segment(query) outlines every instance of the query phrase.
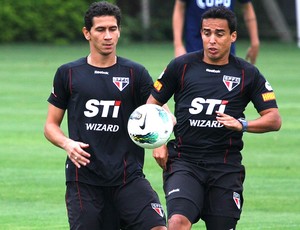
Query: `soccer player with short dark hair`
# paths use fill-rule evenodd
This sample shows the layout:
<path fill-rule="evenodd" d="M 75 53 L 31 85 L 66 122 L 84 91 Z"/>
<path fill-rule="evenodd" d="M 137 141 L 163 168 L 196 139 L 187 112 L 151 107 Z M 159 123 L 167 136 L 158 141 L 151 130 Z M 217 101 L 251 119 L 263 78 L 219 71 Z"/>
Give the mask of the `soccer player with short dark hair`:
<path fill-rule="evenodd" d="M 259 51 L 260 42 L 259 39 L 258 29 L 255 11 L 251 0 L 175 0 L 172 19 L 173 39 L 174 48 L 174 52 L 176 57 L 183 54 L 187 52 L 193 52 L 199 50 L 203 48 L 201 35 L 200 31 L 201 27 L 201 18 L 204 12 L 213 7 L 220 6 L 224 6 L 234 11 L 238 1 L 241 8 L 242 8 L 243 18 L 249 35 L 250 45 L 247 51 L 246 58 L 250 63 L 255 64 Z M 235 55 L 235 46 L 236 45 L 232 44 L 231 49 L 231 53 Z"/>
<path fill-rule="evenodd" d="M 44 130 L 46 138 L 55 145 L 65 150 L 67 154 L 65 169 L 66 173 L 66 203 L 70 229 L 109 230 L 117 230 L 121 229 L 136 230 L 146 229 L 159 230 L 165 229 L 166 222 L 164 213 L 157 194 L 143 174 L 144 150 L 133 143 L 127 132 L 127 122 L 130 115 L 137 107 L 145 103 L 149 95 L 153 81 L 145 67 L 130 60 L 117 56 L 116 48 L 120 34 L 121 12 L 117 6 L 104 1 L 92 3 L 85 15 L 85 25 L 82 30 L 85 38 L 89 43 L 90 55 L 60 66 L 55 74 L 52 92 L 48 100 L 49 104 L 48 113 Z M 66 110 L 67 114 L 69 138 L 64 134 L 61 125 Z"/>
<path fill-rule="evenodd" d="M 278 110 L 274 92 L 270 84 L 255 66 L 242 59 L 230 54 L 231 44 L 237 40 L 236 23 L 236 18 L 233 12 L 225 7 L 216 7 L 204 12 L 201 23 L 201 32 L 204 49 L 183 55 L 171 61 L 164 72 L 156 82 L 147 103 L 164 104 L 174 95 L 175 105 L 175 115 L 177 122 L 174 128 L 175 139 L 168 142 L 167 146 L 163 146 L 153 151 L 153 156 L 164 170 L 164 189 L 166 197 L 168 217 L 168 230 L 190 229 L 200 218 L 205 221 L 207 230 L 234 230 L 241 213 L 243 205 L 243 184 L 245 176 L 245 170 L 242 164 L 243 135 L 245 132 L 260 133 L 279 130 L 281 126 L 281 118 Z M 254 105 L 259 115 L 255 120 L 245 120 L 244 110 L 250 101 Z"/>

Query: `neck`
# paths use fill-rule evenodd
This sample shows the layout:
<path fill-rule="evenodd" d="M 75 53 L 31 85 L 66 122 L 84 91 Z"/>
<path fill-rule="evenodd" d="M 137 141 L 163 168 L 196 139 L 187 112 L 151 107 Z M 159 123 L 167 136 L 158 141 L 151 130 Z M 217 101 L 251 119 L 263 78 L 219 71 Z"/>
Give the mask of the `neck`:
<path fill-rule="evenodd" d="M 116 55 L 110 55 L 106 56 L 102 55 L 95 55 L 89 54 L 87 58 L 87 63 L 90 65 L 97 67 L 104 68 L 112 66 L 116 64 L 117 60 L 117 59 Z"/>
<path fill-rule="evenodd" d="M 228 56 L 221 58 L 214 58 L 208 57 L 205 55 L 204 54 L 203 61 L 204 62 L 208 64 L 215 65 L 225 65 L 229 63 L 229 58 Z"/>

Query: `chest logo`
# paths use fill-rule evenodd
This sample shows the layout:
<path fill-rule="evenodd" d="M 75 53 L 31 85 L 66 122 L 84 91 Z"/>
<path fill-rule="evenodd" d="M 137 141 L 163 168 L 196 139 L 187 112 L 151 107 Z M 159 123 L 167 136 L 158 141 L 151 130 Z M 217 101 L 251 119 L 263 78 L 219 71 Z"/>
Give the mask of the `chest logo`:
<path fill-rule="evenodd" d="M 129 83 L 129 78 L 125 77 L 113 77 L 113 82 L 117 88 L 121 91 L 123 91 L 123 89 L 127 87 Z"/>
<path fill-rule="evenodd" d="M 224 75 L 223 77 L 223 81 L 228 90 L 231 91 L 235 88 L 240 84 L 240 78 L 231 76 Z"/>

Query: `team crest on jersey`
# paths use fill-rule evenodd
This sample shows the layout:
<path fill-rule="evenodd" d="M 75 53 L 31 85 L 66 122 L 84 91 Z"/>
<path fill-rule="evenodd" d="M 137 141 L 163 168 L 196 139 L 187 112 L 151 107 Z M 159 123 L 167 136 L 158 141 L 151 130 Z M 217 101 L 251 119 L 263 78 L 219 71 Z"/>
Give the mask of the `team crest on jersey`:
<path fill-rule="evenodd" d="M 241 207 L 240 198 L 240 194 L 235 192 L 233 192 L 233 199 L 238 209 L 242 208 Z"/>
<path fill-rule="evenodd" d="M 228 90 L 231 91 L 235 88 L 240 84 L 240 78 L 231 76 L 224 75 L 223 77 L 223 81 Z"/>
<path fill-rule="evenodd" d="M 129 78 L 125 77 L 113 77 L 113 82 L 117 88 L 121 91 L 128 86 L 129 82 Z"/>
<path fill-rule="evenodd" d="M 151 203 L 152 209 L 158 214 L 162 217 L 164 216 L 164 212 L 161 204 L 155 203 Z"/>

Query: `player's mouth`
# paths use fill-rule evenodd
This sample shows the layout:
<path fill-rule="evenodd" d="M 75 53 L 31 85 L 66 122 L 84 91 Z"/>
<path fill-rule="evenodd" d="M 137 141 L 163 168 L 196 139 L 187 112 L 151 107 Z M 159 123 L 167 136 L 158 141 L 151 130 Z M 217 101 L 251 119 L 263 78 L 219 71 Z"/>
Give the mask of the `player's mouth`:
<path fill-rule="evenodd" d="M 111 43 L 109 44 L 103 44 L 103 47 L 106 49 L 112 49 L 113 48 L 113 44 Z"/>
<path fill-rule="evenodd" d="M 213 55 L 217 54 L 218 53 L 218 49 L 216 48 L 210 47 L 212 48 L 208 48 L 209 53 Z"/>

